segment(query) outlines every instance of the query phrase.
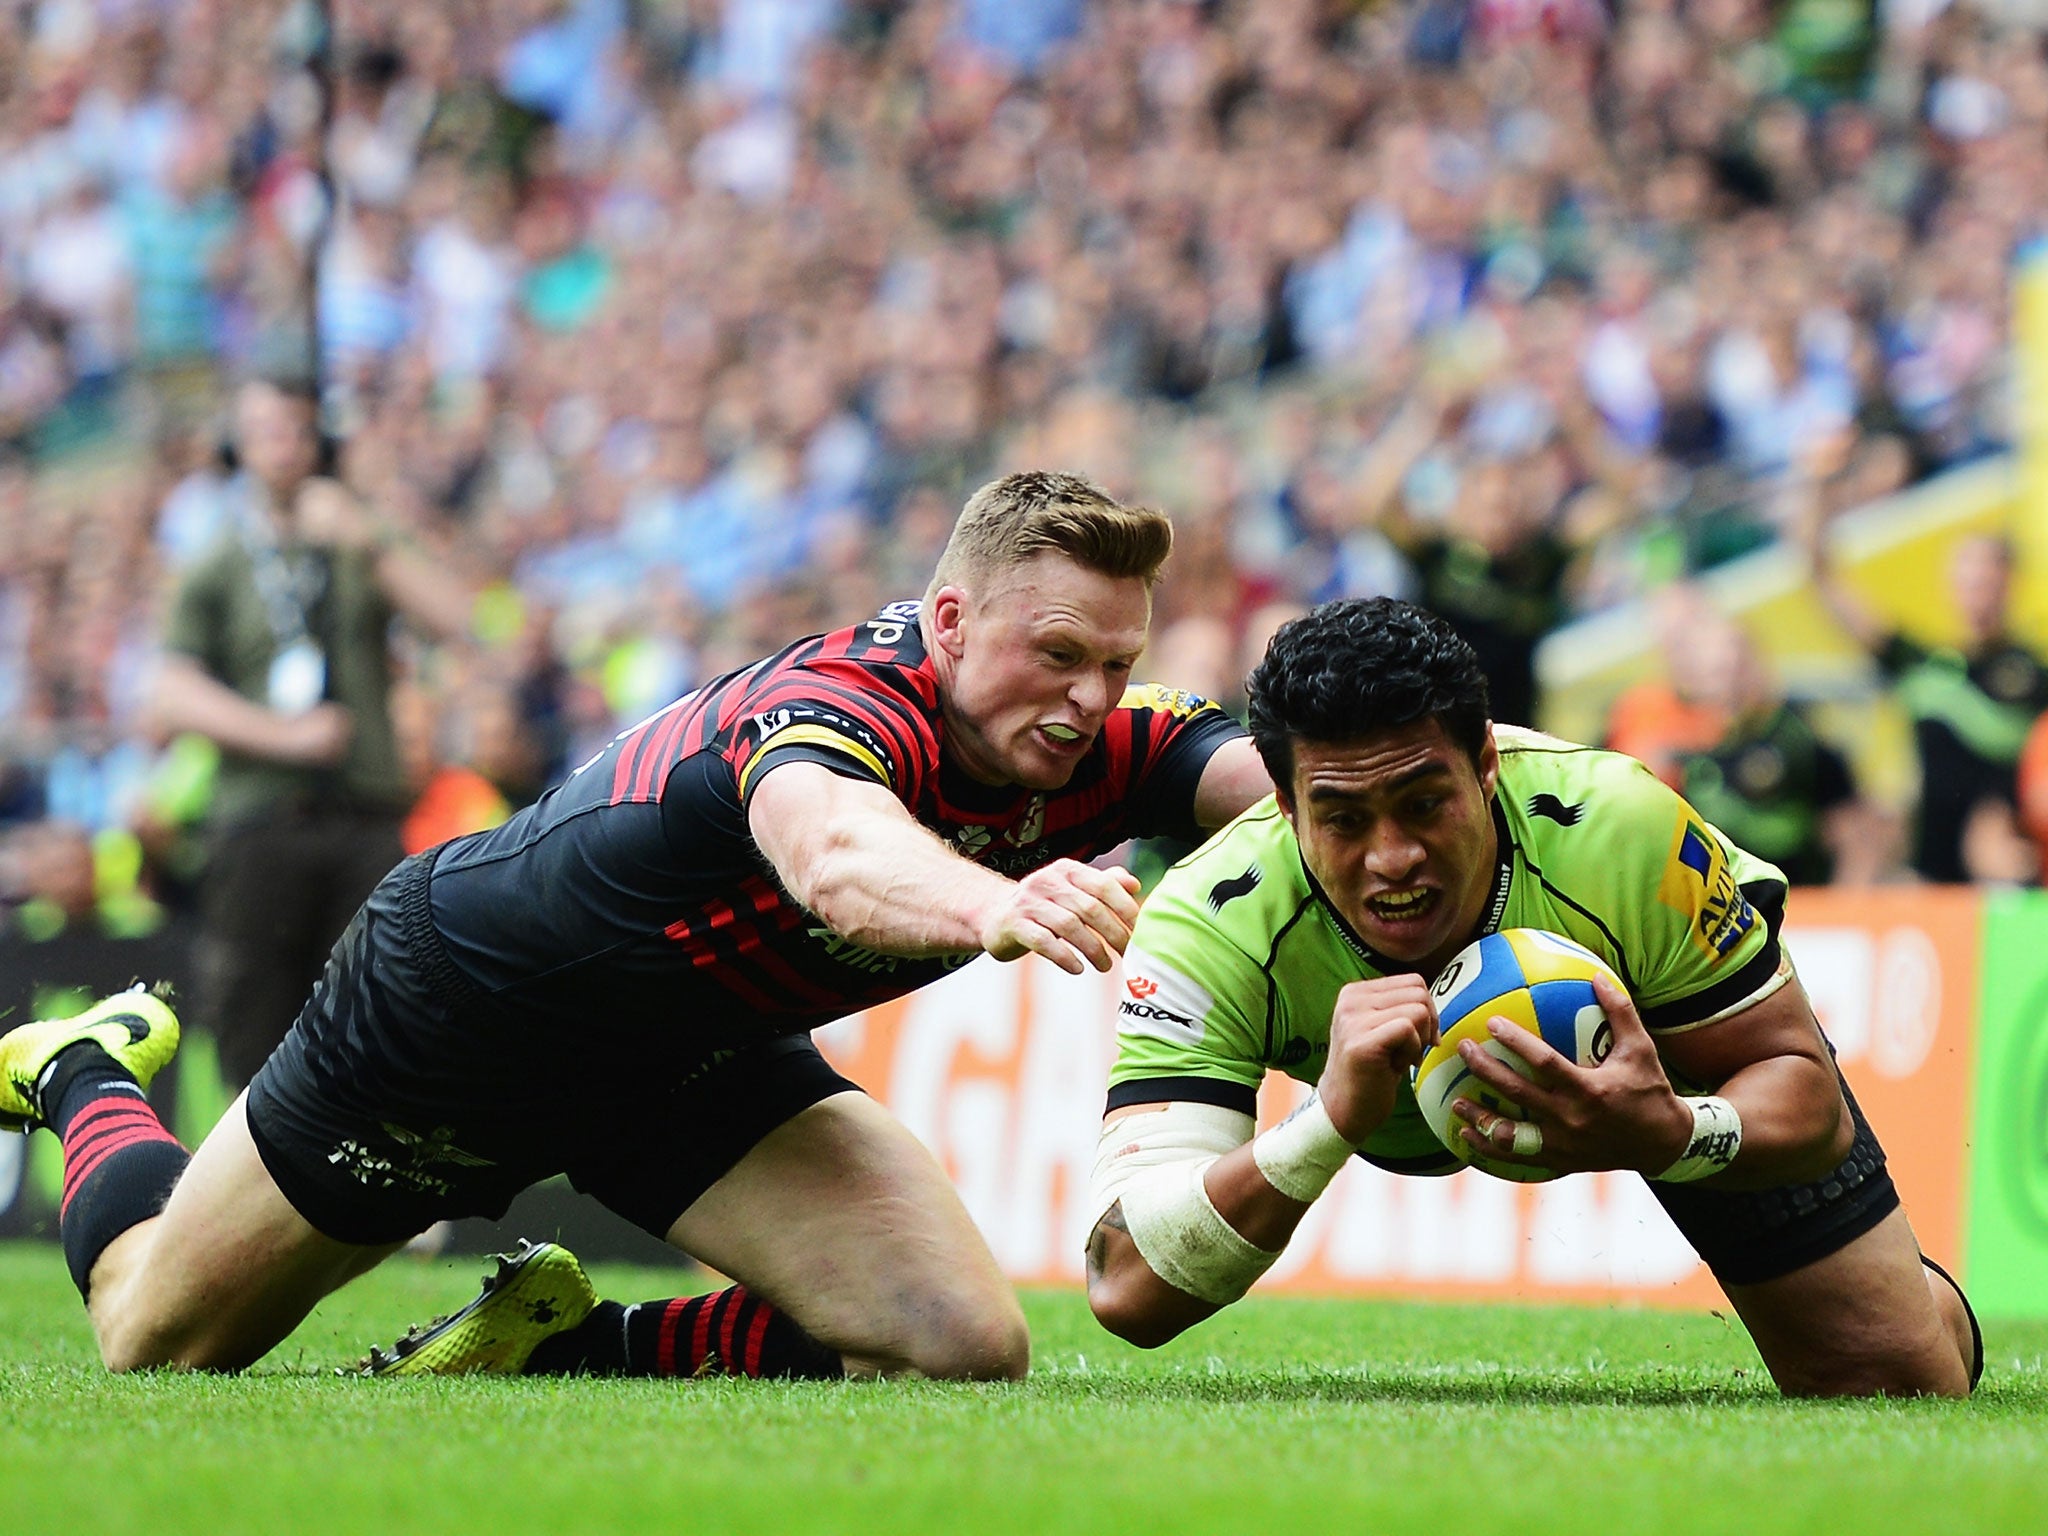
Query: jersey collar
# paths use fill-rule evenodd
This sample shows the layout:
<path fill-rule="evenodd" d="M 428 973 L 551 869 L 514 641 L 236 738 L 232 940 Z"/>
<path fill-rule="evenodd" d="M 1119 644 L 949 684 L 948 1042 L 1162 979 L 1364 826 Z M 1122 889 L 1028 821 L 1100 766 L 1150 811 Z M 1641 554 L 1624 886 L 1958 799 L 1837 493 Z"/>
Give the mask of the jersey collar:
<path fill-rule="evenodd" d="M 1496 932 L 1504 919 L 1512 882 L 1516 847 L 1503 808 L 1502 798 L 1497 791 L 1490 808 L 1496 835 L 1496 863 L 1491 893 L 1472 937 L 1476 939 Z M 1381 954 L 1355 931 L 1326 893 L 1303 858 L 1302 871 L 1311 892 L 1352 952 L 1364 963 L 1383 974 L 1400 974 L 1412 969 L 1411 964 Z"/>

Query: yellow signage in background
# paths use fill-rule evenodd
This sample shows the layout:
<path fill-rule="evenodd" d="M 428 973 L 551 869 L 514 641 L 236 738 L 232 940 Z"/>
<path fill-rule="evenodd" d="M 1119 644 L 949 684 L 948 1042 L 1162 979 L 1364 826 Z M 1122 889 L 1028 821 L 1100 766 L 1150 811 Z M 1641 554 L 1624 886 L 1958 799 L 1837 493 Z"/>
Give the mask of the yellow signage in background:
<path fill-rule="evenodd" d="M 2037 239 L 2023 250 L 2016 261 L 2013 285 L 2013 388 L 2018 447 L 2014 505 L 2010 527 L 2019 555 L 2021 585 L 2017 600 L 2021 622 L 2036 637 L 2048 631 L 2048 239 Z"/>

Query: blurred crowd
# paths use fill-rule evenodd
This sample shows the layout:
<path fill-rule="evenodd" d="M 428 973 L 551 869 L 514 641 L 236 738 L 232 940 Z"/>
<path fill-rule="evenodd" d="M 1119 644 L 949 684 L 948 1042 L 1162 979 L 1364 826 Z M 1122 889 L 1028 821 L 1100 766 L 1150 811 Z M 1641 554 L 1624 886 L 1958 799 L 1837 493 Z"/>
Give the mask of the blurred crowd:
<path fill-rule="evenodd" d="M 229 519 L 227 405 L 237 379 L 321 373 L 336 476 L 480 594 L 465 642 L 398 644 L 393 715 L 416 784 L 459 766 L 509 806 L 531 796 L 619 727 L 726 667 L 920 589 L 967 489 L 1020 465 L 1073 468 L 1174 513 L 1181 541 L 1158 604 L 1157 673 L 1227 698 L 1274 622 L 1313 600 L 1388 591 L 1449 615 L 1483 652 L 1501 720 L 1536 719 L 1535 644 L 1571 616 L 1644 594 L 2008 443 L 2008 270 L 2048 187 L 2048 50 L 2023 0 L 1127 0 L 0 0 L 0 911 L 32 934 L 94 909 L 107 924 L 146 923 L 186 878 L 209 769 L 203 744 L 160 739 L 147 700 L 166 596 Z"/>

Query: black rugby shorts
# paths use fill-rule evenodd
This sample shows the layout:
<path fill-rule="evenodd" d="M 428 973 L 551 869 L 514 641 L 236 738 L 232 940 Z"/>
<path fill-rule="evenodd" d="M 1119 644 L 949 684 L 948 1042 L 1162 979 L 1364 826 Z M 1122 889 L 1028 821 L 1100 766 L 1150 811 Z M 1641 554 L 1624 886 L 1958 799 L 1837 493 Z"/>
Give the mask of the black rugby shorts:
<path fill-rule="evenodd" d="M 1722 1285 L 1753 1285 L 1776 1279 L 1837 1252 L 1875 1227 L 1901 1204 L 1882 1149 L 1854 1095 L 1836 1071 L 1856 1129 L 1853 1143 L 1840 1165 L 1825 1177 L 1810 1183 L 1753 1191 L 1725 1191 L 1692 1184 L 1649 1183 L 1649 1188 Z"/>
<path fill-rule="evenodd" d="M 406 861 L 379 886 L 337 943 L 323 976 L 292 1029 L 249 1086 L 248 1122 L 260 1156 L 289 1202 L 314 1228 L 339 1241 L 372 1246 L 404 1241 L 441 1218 L 501 1217 L 521 1189 L 556 1174 L 660 1239 L 689 1206 L 775 1128 L 822 1099 L 858 1088 L 826 1064 L 807 1035 L 780 1037 L 709 1055 L 650 1030 L 623 1053 L 613 1032 L 598 1046 L 576 1019 L 542 1028 L 503 1013 L 457 983 L 424 922 L 428 855 Z"/>

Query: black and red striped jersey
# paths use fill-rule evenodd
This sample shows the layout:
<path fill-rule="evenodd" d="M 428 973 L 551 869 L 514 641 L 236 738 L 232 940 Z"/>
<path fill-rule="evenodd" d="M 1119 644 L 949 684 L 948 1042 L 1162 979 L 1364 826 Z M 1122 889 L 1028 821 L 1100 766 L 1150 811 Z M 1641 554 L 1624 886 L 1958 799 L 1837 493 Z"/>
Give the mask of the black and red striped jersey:
<path fill-rule="evenodd" d="M 723 1042 L 805 1030 L 924 985 L 974 956 L 912 958 L 883 954 L 838 936 L 784 892 L 750 836 L 745 806 L 774 764 L 800 759 L 886 786 L 915 817 L 966 857 L 1015 877 L 1059 858 L 1090 859 L 1137 835 L 1199 840 L 1195 789 L 1212 752 L 1243 732 L 1221 708 L 1189 693 L 1148 684 L 1129 689 L 1064 787 L 1053 792 L 979 784 L 960 771 L 944 749 L 937 679 L 922 642 L 916 601 L 904 601 L 862 624 L 800 641 L 761 662 L 718 679 L 624 732 L 562 784 L 500 827 L 452 841 L 437 854 L 431 885 L 432 924 L 456 968 L 500 1005 L 539 1020 L 665 1021 Z"/>

